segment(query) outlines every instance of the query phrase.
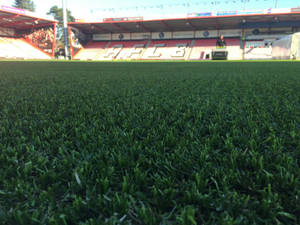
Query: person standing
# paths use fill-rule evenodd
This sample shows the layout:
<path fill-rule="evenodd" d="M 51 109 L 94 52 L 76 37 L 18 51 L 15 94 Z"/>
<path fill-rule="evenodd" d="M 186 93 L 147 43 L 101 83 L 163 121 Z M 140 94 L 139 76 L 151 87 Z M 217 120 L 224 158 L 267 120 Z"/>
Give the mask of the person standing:
<path fill-rule="evenodd" d="M 221 37 L 218 37 L 216 44 L 217 47 L 224 48 L 226 47 L 226 42 L 223 35 L 219 36 Z"/>

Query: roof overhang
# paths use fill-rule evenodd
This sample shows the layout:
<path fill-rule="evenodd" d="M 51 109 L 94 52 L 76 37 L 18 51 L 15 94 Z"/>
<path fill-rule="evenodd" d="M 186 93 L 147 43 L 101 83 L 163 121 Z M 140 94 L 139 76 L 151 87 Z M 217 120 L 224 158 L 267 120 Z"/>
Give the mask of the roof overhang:
<path fill-rule="evenodd" d="M 4 6 L 0 4 L 0 27 L 10 28 L 21 29 L 27 29 L 37 27 L 44 27 L 56 24 L 59 21 L 54 20 L 51 18 L 47 16 L 40 16 L 37 14 L 29 11 L 8 6 Z"/>
<path fill-rule="evenodd" d="M 67 24 L 72 28 L 76 28 L 87 34 L 123 33 L 128 32 L 132 33 L 139 32 L 185 31 L 198 30 L 230 29 L 269 27 L 291 26 L 300 27 L 300 12 L 294 12 L 290 13 L 255 14 L 235 15 L 213 16 L 194 17 L 178 18 L 166 19 L 144 20 L 122 21 L 87 22 L 72 22 Z"/>

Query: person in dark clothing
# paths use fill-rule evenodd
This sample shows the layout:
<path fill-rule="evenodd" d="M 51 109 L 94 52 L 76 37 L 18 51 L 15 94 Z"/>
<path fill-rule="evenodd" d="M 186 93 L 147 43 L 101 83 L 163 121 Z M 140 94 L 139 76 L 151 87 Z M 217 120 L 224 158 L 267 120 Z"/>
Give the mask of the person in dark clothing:
<path fill-rule="evenodd" d="M 223 35 L 222 35 L 217 39 L 216 46 L 219 47 L 224 47 L 222 48 L 226 47 L 226 43 Z"/>

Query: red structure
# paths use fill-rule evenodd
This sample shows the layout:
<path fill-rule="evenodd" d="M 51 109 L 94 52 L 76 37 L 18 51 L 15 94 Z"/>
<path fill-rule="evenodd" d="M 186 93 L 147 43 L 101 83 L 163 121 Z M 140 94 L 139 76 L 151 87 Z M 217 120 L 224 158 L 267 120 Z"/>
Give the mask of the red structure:
<path fill-rule="evenodd" d="M 7 49 L 7 51 L 11 50 L 11 53 L 7 55 L 9 59 L 10 58 L 53 58 L 55 53 L 54 51 L 55 47 L 56 29 L 57 21 L 56 21 L 49 17 L 41 17 L 34 13 L 25 10 L 7 6 L 0 5 L 0 49 Z"/>
<path fill-rule="evenodd" d="M 135 17 L 129 18 L 108 18 L 98 22 L 82 21 L 69 23 L 69 31 L 71 43 L 72 55 L 74 59 L 87 60 L 142 59 L 166 59 L 189 60 L 201 60 L 212 59 L 212 53 L 216 47 L 216 40 L 220 35 L 224 35 L 227 44 L 228 58 L 233 60 L 250 59 L 271 59 L 272 46 L 272 42 L 283 36 L 297 32 L 300 32 L 300 9 L 270 9 L 250 11 L 217 12 L 207 13 L 195 13 L 189 14 L 182 18 L 156 19 L 147 20 L 149 19 Z M 144 46 L 139 45 L 135 45 L 128 47 L 131 43 L 138 41 L 146 41 Z M 97 45 L 102 45 L 97 50 Z M 250 52 L 250 48 L 256 48 Z"/>

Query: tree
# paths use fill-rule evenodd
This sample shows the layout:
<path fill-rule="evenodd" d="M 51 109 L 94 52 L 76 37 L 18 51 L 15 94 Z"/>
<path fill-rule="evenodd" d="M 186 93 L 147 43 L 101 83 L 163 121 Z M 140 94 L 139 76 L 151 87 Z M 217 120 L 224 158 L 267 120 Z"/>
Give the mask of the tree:
<path fill-rule="evenodd" d="M 59 6 L 52 6 L 47 14 L 48 15 L 50 15 L 54 17 L 54 19 L 58 21 L 56 41 L 56 49 L 58 49 L 62 47 L 60 46 L 64 46 L 64 40 L 63 23 L 63 9 L 58 7 Z M 67 10 L 67 18 L 68 22 L 74 22 L 75 20 L 75 19 L 72 15 L 71 11 L 69 10 Z"/>
<path fill-rule="evenodd" d="M 15 0 L 14 5 L 13 3 L 13 7 L 24 9 L 31 11 L 33 11 L 34 13 L 35 9 L 35 5 L 33 1 L 31 0 Z"/>
<path fill-rule="evenodd" d="M 59 21 L 59 25 L 62 26 L 63 26 L 63 9 L 58 7 L 59 6 L 52 6 L 47 14 L 47 15 L 51 15 L 52 16 L 57 20 Z M 75 20 L 75 19 L 72 15 L 70 10 L 67 10 L 67 18 L 68 22 L 74 22 Z"/>

